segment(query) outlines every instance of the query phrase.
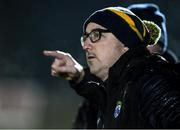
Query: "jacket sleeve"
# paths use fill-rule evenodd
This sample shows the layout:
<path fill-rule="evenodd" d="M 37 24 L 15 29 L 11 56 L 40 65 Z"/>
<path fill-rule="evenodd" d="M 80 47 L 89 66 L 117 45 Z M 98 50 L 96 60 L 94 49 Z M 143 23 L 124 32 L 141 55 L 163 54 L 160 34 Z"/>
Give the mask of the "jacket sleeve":
<path fill-rule="evenodd" d="M 147 76 L 143 76 L 142 80 L 143 86 L 140 90 L 140 107 L 141 113 L 144 118 L 146 121 L 147 122 L 155 128 L 180 128 L 180 92 L 178 87 L 180 87 L 174 79 L 175 78 L 165 77 L 161 76 L 163 75 L 158 75 L 154 76 L 150 75 L 145 75 Z"/>
<path fill-rule="evenodd" d="M 104 101 L 106 97 L 106 96 L 105 92 L 106 94 L 105 88 L 102 81 L 97 77 L 95 75 L 91 74 L 88 68 L 83 70 L 85 71 L 85 75 L 83 79 L 80 83 L 75 83 L 72 81 L 70 81 L 70 85 L 77 93 L 78 94 L 81 96 L 85 97 L 85 98 L 98 104 L 101 103 L 101 105 Z"/>

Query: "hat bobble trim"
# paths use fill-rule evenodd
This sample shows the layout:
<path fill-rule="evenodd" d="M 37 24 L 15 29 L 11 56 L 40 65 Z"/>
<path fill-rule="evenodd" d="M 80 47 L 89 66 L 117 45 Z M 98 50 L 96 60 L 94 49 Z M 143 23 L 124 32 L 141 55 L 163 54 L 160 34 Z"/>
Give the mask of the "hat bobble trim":
<path fill-rule="evenodd" d="M 143 22 L 146 26 L 148 29 L 150 34 L 150 38 L 148 44 L 148 45 L 152 45 L 157 43 L 160 38 L 161 34 L 161 30 L 159 26 L 153 22 L 151 21 L 143 20 Z"/>

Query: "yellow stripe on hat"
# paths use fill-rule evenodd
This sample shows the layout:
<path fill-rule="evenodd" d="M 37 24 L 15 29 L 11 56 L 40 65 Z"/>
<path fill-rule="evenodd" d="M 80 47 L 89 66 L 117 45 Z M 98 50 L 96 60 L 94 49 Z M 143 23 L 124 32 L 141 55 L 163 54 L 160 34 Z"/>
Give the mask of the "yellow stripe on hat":
<path fill-rule="evenodd" d="M 117 9 L 108 8 L 108 10 L 109 10 L 116 14 L 125 20 L 129 25 L 132 29 L 132 31 L 133 29 L 136 34 L 137 34 L 141 41 L 143 41 L 143 38 L 141 34 L 138 29 L 137 29 L 135 24 L 133 20 L 126 14 L 122 11 L 116 10 Z M 142 34 L 145 35 L 145 34 L 146 33 Z"/>

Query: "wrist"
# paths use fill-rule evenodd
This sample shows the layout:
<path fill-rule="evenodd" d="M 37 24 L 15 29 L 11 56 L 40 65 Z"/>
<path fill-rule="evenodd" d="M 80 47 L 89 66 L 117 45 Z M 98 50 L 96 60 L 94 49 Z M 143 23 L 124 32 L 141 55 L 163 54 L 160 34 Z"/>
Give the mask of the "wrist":
<path fill-rule="evenodd" d="M 77 64 L 75 65 L 74 66 L 76 70 L 76 73 L 73 79 L 71 80 L 77 83 L 79 83 L 83 78 L 85 74 L 85 73 L 82 66 Z"/>

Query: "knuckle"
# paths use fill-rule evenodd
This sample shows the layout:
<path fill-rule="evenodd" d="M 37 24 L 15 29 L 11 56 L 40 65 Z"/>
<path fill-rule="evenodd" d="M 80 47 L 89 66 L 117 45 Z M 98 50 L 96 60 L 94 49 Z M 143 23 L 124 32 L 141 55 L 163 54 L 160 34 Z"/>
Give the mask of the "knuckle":
<path fill-rule="evenodd" d="M 69 58 L 69 55 L 65 55 L 65 57 L 64 55 L 65 59 Z"/>
<path fill-rule="evenodd" d="M 54 64 L 52 64 L 51 67 L 52 69 L 56 69 L 56 65 Z"/>
<path fill-rule="evenodd" d="M 60 61 L 56 58 L 55 57 L 54 63 L 58 63 Z"/>
<path fill-rule="evenodd" d="M 66 53 L 65 57 L 67 58 L 71 58 L 72 57 L 70 53 Z"/>
<path fill-rule="evenodd" d="M 65 53 L 67 54 L 65 55 L 70 57 L 72 55 L 69 53 Z"/>
<path fill-rule="evenodd" d="M 64 55 L 66 55 L 66 53 L 58 50 L 57 49 L 56 53 Z"/>

